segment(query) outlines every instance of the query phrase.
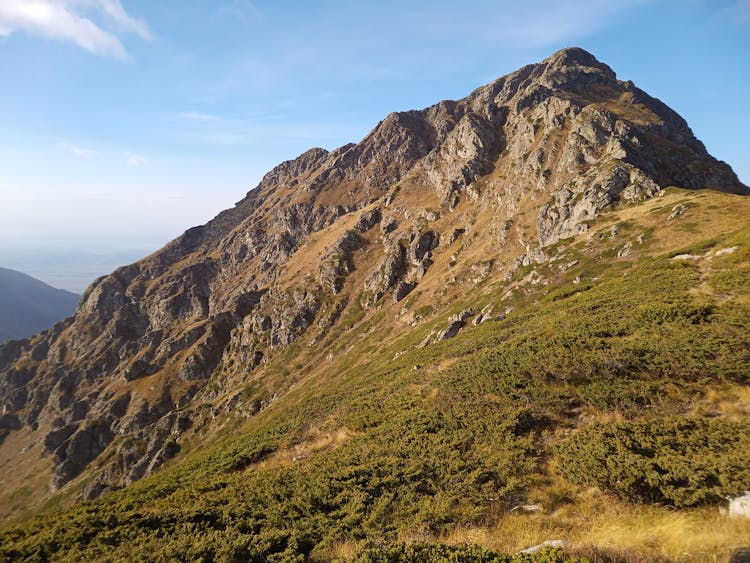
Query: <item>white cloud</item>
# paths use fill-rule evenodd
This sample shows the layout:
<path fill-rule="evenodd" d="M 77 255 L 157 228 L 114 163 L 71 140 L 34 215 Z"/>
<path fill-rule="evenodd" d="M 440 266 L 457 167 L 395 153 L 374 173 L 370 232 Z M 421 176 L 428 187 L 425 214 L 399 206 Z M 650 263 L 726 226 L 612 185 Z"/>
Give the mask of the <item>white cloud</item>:
<path fill-rule="evenodd" d="M 80 158 L 90 158 L 94 157 L 98 154 L 96 150 L 81 147 L 67 143 L 59 143 L 58 148 Z"/>
<path fill-rule="evenodd" d="M 142 20 L 130 16 L 123 8 L 119 0 L 96 0 L 92 3 L 96 5 L 123 30 L 137 35 L 146 40 L 151 40 L 152 36 L 147 24 Z"/>
<path fill-rule="evenodd" d="M 145 22 L 129 16 L 122 6 L 119 0 L 0 0 L 0 35 L 6 36 L 16 31 L 24 31 L 58 40 L 71 42 L 86 50 L 98 55 L 124 60 L 129 58 L 127 51 L 118 37 L 112 32 L 106 30 L 82 13 L 89 11 L 103 15 L 121 31 L 135 34 L 144 39 L 151 39 L 151 34 Z"/>
<path fill-rule="evenodd" d="M 135 153 L 129 152 L 125 152 L 125 156 L 128 166 L 135 167 L 139 167 L 147 165 L 148 163 L 147 159 L 142 155 Z"/>

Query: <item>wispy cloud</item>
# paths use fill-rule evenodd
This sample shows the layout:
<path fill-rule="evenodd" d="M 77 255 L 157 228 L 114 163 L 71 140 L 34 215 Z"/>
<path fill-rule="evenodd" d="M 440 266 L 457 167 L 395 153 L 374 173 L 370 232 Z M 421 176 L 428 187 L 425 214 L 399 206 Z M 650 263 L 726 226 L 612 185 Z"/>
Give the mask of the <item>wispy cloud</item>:
<path fill-rule="evenodd" d="M 143 20 L 130 16 L 121 5 L 120 0 L 88 0 L 88 4 L 101 9 L 122 31 L 133 33 L 145 40 L 151 40 L 152 36 L 151 32 L 147 25 Z"/>
<path fill-rule="evenodd" d="M 136 153 L 130 152 L 125 152 L 125 158 L 128 166 L 135 167 L 139 167 L 144 166 L 148 164 L 148 160 L 142 155 Z"/>
<path fill-rule="evenodd" d="M 95 157 L 99 153 L 92 149 L 85 148 L 68 143 L 58 143 L 58 148 L 80 158 L 86 158 L 86 159 Z"/>
<path fill-rule="evenodd" d="M 555 1 L 543 0 L 539 8 L 535 3 L 534 8 L 526 6 L 520 8 L 509 16 L 507 30 L 508 34 L 507 38 L 510 44 L 543 47 L 565 41 L 576 41 L 617 20 L 619 16 L 642 5 L 653 3 L 656 0 L 631 0 L 626 3 L 619 3 L 606 0 L 571 0 Z"/>
<path fill-rule="evenodd" d="M 183 139 L 208 145 L 223 146 L 251 144 L 266 142 L 270 140 L 301 140 L 315 142 L 320 142 L 324 140 L 341 140 L 342 135 L 341 131 L 333 130 L 329 125 L 315 124 L 301 124 L 289 125 L 285 124 L 263 125 L 244 123 L 233 123 L 219 128 L 197 132 L 183 136 Z"/>
<path fill-rule="evenodd" d="M 215 115 L 206 113 L 191 111 L 183 112 L 178 115 L 179 118 L 185 120 L 189 121 L 206 122 L 217 122 L 221 121 L 221 118 Z"/>
<path fill-rule="evenodd" d="M 469 33 L 476 40 L 489 44 L 507 47 L 531 49 L 541 48 L 567 41 L 576 41 L 616 20 L 618 16 L 645 4 L 653 3 L 658 0 L 631 0 L 627 2 L 612 2 L 608 0 L 537 0 L 533 2 L 513 2 L 509 1 L 495 2 L 495 8 L 486 12 L 483 26 L 478 26 L 473 14 L 469 11 L 442 10 L 419 8 L 410 12 L 407 18 L 420 19 L 426 22 L 416 33 L 432 37 L 450 32 L 458 34 Z"/>
<path fill-rule="evenodd" d="M 122 6 L 119 0 L 0 0 L 0 36 L 7 36 L 18 30 L 62 41 L 71 42 L 84 49 L 97 55 L 126 60 L 130 58 L 121 41 L 115 33 L 107 30 L 87 16 L 95 15 L 102 16 L 120 31 L 135 34 L 146 40 L 151 39 L 151 34 L 146 23 L 129 15 Z"/>
<path fill-rule="evenodd" d="M 343 136 L 337 125 L 302 121 L 290 123 L 285 112 L 255 114 L 240 117 L 221 115 L 197 111 L 185 111 L 174 115 L 181 121 L 179 137 L 184 141 L 219 146 L 253 144 L 273 139 L 278 140 L 307 140 L 317 142 L 332 139 L 338 140 Z"/>
<path fill-rule="evenodd" d="M 228 0 L 217 9 L 216 18 L 230 18 L 243 24 L 247 24 L 253 21 L 258 21 L 263 20 L 263 13 L 254 2 L 247 0 Z"/>
<path fill-rule="evenodd" d="M 742 24 L 746 24 L 750 23 L 750 0 L 736 0 L 733 4 L 729 9 L 731 14 L 737 22 Z"/>

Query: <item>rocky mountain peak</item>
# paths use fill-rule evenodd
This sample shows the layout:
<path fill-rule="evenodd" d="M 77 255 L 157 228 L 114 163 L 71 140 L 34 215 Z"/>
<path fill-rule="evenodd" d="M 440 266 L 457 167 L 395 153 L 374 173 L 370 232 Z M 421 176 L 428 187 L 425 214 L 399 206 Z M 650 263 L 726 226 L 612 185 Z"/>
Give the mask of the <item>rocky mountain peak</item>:
<path fill-rule="evenodd" d="M 615 72 L 607 65 L 597 60 L 595 56 L 582 48 L 574 47 L 569 47 L 558 51 L 537 65 L 543 67 L 546 75 L 551 77 L 558 73 L 574 73 L 596 75 L 600 76 L 604 79 L 614 81 L 616 78 Z"/>
<path fill-rule="evenodd" d="M 591 54 L 581 48 L 567 48 L 559 51 L 541 62 L 525 66 L 507 77 L 505 82 L 516 86 L 516 92 L 521 92 L 525 90 L 533 90 L 540 87 L 552 91 L 561 91 L 576 92 L 590 87 L 595 84 L 612 85 L 616 84 L 616 75 L 609 66 L 600 62 Z"/>

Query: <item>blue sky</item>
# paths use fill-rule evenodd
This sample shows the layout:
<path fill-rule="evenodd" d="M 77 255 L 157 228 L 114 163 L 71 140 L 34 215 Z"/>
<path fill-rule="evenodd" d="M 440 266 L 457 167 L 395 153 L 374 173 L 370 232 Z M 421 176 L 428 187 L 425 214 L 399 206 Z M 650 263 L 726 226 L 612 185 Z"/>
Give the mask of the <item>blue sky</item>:
<path fill-rule="evenodd" d="M 442 99 L 463 97 L 476 87 L 566 46 L 582 46 L 611 66 L 622 80 L 628 79 L 680 112 L 712 154 L 730 163 L 743 181 L 750 184 L 750 0 L 591 0 L 495 1 L 213 0 L 0 0 L 0 252 L 38 247 L 106 253 L 133 249 L 154 250 L 190 226 L 203 223 L 244 196 L 271 167 L 315 145 L 330 149 L 361 138 L 388 112 L 425 107 Z"/>

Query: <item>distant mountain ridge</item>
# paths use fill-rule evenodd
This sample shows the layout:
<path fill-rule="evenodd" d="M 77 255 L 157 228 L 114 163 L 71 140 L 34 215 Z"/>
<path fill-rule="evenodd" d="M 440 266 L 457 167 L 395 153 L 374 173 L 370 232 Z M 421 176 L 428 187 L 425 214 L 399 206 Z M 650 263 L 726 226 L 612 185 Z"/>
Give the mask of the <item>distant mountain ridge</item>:
<path fill-rule="evenodd" d="M 50 328 L 56 323 L 72 315 L 78 303 L 80 296 L 65 290 L 54 288 L 36 278 L 12 269 L 0 268 L 0 342 L 28 337 Z"/>

